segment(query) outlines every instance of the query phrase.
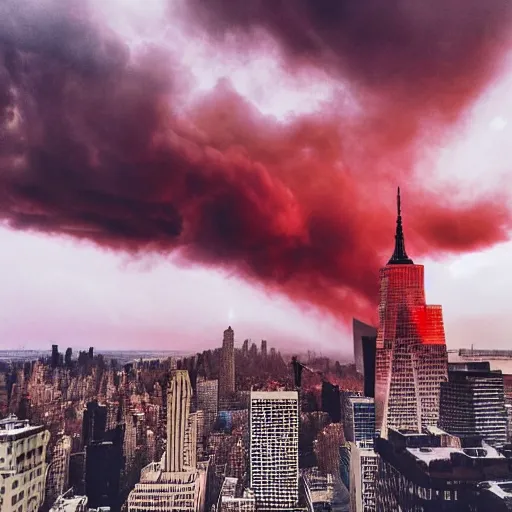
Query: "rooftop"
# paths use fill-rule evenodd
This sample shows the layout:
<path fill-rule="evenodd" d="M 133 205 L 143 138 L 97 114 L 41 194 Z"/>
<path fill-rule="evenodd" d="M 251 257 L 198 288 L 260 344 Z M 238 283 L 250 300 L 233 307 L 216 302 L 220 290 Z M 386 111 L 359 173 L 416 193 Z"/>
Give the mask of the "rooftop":
<path fill-rule="evenodd" d="M 478 486 L 481 488 L 487 489 L 498 497 L 502 499 L 511 498 L 512 500 L 512 481 L 502 481 L 498 482 L 494 481 L 489 481 L 487 482 L 483 482 Z"/>
<path fill-rule="evenodd" d="M 298 399 L 298 393 L 295 391 L 251 391 L 251 399 L 275 400 L 288 399 L 294 400 Z"/>
<path fill-rule="evenodd" d="M 62 496 L 57 499 L 57 500 L 50 510 L 50 512 L 76 512 L 84 510 L 88 500 L 86 496 L 74 496 L 66 498 Z"/>
<path fill-rule="evenodd" d="M 36 433 L 44 430 L 44 426 L 30 426 L 28 420 L 19 420 L 15 415 L 11 415 L 6 418 L 1 420 L 0 421 L 0 439 L 7 437 L 19 437 L 30 433 Z"/>

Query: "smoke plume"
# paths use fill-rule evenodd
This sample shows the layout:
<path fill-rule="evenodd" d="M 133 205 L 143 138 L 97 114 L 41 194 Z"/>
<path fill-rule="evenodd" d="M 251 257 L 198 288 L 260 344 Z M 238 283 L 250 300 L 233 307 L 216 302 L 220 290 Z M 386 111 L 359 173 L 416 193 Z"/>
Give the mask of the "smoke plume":
<path fill-rule="evenodd" d="M 444 134 L 492 79 L 502 57 L 506 31 L 510 29 L 511 4 L 508 0 L 423 2 L 418 0 L 373 1 L 369 2 L 190 0 L 186 19 L 200 31 L 207 30 L 220 52 L 233 42 L 248 51 L 257 51 L 259 30 L 268 33 L 282 51 L 283 67 L 291 73 L 308 66 L 327 73 L 350 90 L 357 107 L 349 116 L 339 98 L 317 113 L 280 121 L 264 115 L 233 90 L 227 80 L 182 109 L 187 92 L 187 71 L 176 52 L 149 44 L 136 52 L 96 17 L 86 2 L 37 2 L 6 0 L 0 6 L 0 216 L 9 227 L 89 240 L 105 248 L 134 253 L 153 251 L 175 256 L 180 263 L 209 265 L 227 270 L 299 302 L 313 305 L 340 317 L 369 316 L 376 303 L 377 270 L 392 252 L 395 184 L 402 185 L 406 235 L 411 256 L 475 250 L 507 239 L 511 218 L 503 202 L 490 208 L 495 198 L 479 197 L 471 204 L 455 204 L 422 188 L 414 177 L 414 163 L 422 143 Z"/>

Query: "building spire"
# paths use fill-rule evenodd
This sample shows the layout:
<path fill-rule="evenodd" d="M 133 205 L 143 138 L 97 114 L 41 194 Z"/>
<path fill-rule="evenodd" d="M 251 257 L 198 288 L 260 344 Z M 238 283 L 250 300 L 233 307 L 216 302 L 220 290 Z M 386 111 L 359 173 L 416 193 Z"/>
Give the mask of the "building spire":
<path fill-rule="evenodd" d="M 413 264 L 413 262 L 407 255 L 405 248 L 405 244 L 402 225 L 401 210 L 400 193 L 400 189 L 398 186 L 397 197 L 397 220 L 396 224 L 395 245 L 394 251 L 392 256 L 387 265 L 398 264 Z"/>

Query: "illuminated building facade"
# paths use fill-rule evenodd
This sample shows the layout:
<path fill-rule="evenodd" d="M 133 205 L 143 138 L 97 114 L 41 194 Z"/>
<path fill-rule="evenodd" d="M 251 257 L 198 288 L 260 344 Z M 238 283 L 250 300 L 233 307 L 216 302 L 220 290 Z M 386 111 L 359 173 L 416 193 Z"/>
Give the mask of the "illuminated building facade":
<path fill-rule="evenodd" d="M 437 425 L 439 414 L 439 402 L 440 384 L 447 380 L 447 355 L 441 306 L 426 305 L 424 289 L 424 267 L 413 263 L 406 253 L 403 232 L 400 205 L 400 195 L 398 190 L 397 205 L 398 211 L 394 253 L 386 266 L 380 270 L 379 325 L 376 346 L 376 375 L 375 388 L 376 430 L 385 438 L 389 427 L 419 432 L 426 426 Z"/>

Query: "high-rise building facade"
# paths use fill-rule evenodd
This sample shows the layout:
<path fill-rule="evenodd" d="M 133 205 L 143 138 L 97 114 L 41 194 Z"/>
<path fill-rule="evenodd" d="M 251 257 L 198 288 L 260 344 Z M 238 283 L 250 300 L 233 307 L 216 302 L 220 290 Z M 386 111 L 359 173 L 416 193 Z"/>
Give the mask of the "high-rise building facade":
<path fill-rule="evenodd" d="M 439 426 L 444 430 L 459 437 L 481 436 L 488 443 L 494 445 L 504 445 L 507 441 L 507 414 L 505 406 L 504 381 L 501 371 L 491 371 L 489 362 L 479 362 L 477 363 L 449 363 L 448 382 L 441 383 L 440 413 Z"/>
<path fill-rule="evenodd" d="M 205 425 L 204 432 L 206 436 L 211 430 L 217 418 L 218 410 L 218 380 L 210 380 L 199 378 L 196 384 L 197 409 L 204 411 L 204 419 Z"/>
<path fill-rule="evenodd" d="M 355 443 L 357 447 L 368 448 L 372 448 L 375 435 L 375 406 L 373 398 L 363 397 L 349 397 L 345 402 L 344 427 L 345 437 L 346 441 Z"/>
<path fill-rule="evenodd" d="M 252 391 L 250 401 L 250 488 L 255 492 L 257 510 L 282 510 L 289 509 L 297 505 L 298 499 L 299 472 L 298 461 L 299 407 L 299 399 L 297 391 L 259 392 Z"/>
<path fill-rule="evenodd" d="M 378 465 L 378 455 L 373 449 L 360 446 L 350 442 L 350 470 L 349 483 L 350 499 L 353 512 L 373 512 L 377 511 L 375 490 Z"/>
<path fill-rule="evenodd" d="M 221 356 L 220 369 L 218 383 L 218 390 L 219 402 L 231 399 L 235 391 L 235 363 L 234 340 L 234 332 L 230 325 L 224 332 L 223 342 L 221 352 Z"/>
<path fill-rule="evenodd" d="M 424 289 L 424 267 L 413 263 L 406 253 L 403 232 L 400 205 L 400 195 L 398 191 L 397 204 L 398 211 L 394 253 L 386 266 L 380 270 L 379 324 L 376 347 L 376 379 L 375 386 L 376 430 L 385 438 L 389 427 L 419 432 L 426 426 L 437 424 L 439 413 L 439 402 L 440 384 L 447 380 L 447 355 L 441 306 L 426 305 Z"/>
<path fill-rule="evenodd" d="M 192 387 L 187 370 L 176 370 L 173 374 L 168 391 L 167 408 L 167 438 L 166 461 L 166 472 L 180 472 L 184 470 L 186 458 L 190 460 L 190 454 L 186 454 L 185 449 L 188 436 L 188 432 L 190 412 L 190 406 L 192 395 Z M 187 442 L 187 449 L 191 449 L 190 448 Z"/>
<path fill-rule="evenodd" d="M 46 503 L 53 504 L 58 497 L 62 495 L 68 490 L 69 480 L 69 468 L 71 449 L 72 445 L 71 436 L 61 435 L 54 447 L 51 458 L 51 463 L 48 469 L 48 473 L 46 481 Z"/>
<path fill-rule="evenodd" d="M 44 426 L 30 426 L 28 420 L 18 420 L 14 415 L 0 421 L 0 512 L 9 512 L 21 510 L 31 512 L 36 512 L 43 503 L 45 494 L 45 479 L 47 466 L 46 459 L 46 449 L 49 441 L 50 435 Z"/>
<path fill-rule="evenodd" d="M 192 387 L 187 370 L 173 370 L 168 390 L 167 403 L 167 448 L 161 462 L 154 462 L 143 468 L 140 481 L 130 493 L 128 499 L 128 512 L 144 512 L 151 510 L 162 512 L 173 512 L 177 510 L 184 512 L 201 512 L 204 508 L 205 502 L 206 478 L 208 471 L 208 462 L 197 462 L 196 456 L 197 440 L 197 414 L 190 412 L 192 393 Z"/>

